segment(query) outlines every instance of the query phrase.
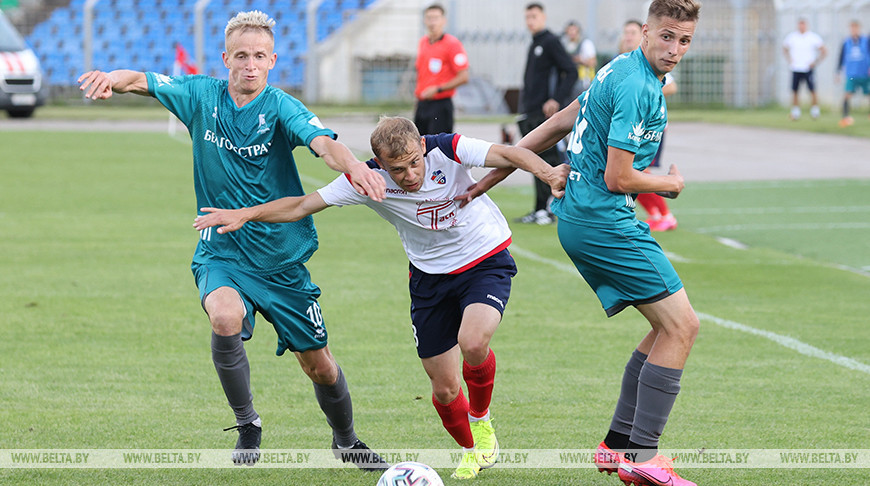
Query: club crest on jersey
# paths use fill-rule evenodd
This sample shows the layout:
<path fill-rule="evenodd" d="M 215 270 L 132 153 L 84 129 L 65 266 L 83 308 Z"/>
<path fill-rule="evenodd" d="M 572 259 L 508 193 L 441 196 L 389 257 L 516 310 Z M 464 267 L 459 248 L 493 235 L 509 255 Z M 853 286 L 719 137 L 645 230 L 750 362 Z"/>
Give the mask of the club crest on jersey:
<path fill-rule="evenodd" d="M 456 206 L 453 200 L 445 201 L 429 201 L 419 202 L 416 214 L 418 222 L 423 226 L 433 230 L 445 229 L 456 225 Z"/>
<path fill-rule="evenodd" d="M 259 124 L 257 132 L 259 134 L 263 134 L 269 131 L 270 129 L 267 124 L 266 126 L 265 114 L 259 114 Z"/>
<path fill-rule="evenodd" d="M 446 184 L 447 180 L 446 176 L 440 169 L 435 171 L 431 174 L 430 179 L 440 185 L 442 185 Z"/>

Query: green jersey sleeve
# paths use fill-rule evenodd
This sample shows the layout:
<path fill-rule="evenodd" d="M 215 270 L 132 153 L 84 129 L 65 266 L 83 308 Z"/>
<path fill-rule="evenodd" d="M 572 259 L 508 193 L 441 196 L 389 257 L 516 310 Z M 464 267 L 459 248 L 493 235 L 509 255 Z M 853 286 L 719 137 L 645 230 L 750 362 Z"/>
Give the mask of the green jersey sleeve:
<path fill-rule="evenodd" d="M 614 147 L 634 153 L 638 152 L 642 143 L 645 130 L 645 123 L 644 116 L 648 102 L 644 85 L 638 82 L 635 76 L 630 76 L 622 81 L 618 88 L 613 91 L 613 110 L 607 144 Z"/>
<path fill-rule="evenodd" d="M 199 75 L 187 76 L 169 76 L 157 73 L 147 72 L 146 76 L 148 83 L 148 92 L 186 125 L 190 124 L 198 102 L 198 88 L 208 77 Z"/>
<path fill-rule="evenodd" d="M 317 155 L 310 147 L 312 140 L 318 136 L 327 136 L 333 139 L 337 139 L 337 134 L 331 130 L 324 127 L 317 116 L 308 110 L 301 102 L 289 95 L 285 95 L 279 97 L 278 115 L 281 122 L 281 128 L 294 146 L 305 146 L 309 148 L 313 154 Z"/>

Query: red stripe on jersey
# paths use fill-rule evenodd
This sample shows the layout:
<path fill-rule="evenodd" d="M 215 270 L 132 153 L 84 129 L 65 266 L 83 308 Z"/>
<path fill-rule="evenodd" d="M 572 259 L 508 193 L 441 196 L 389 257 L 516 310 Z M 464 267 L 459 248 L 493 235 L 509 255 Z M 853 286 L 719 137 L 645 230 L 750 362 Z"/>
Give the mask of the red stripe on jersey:
<path fill-rule="evenodd" d="M 457 151 L 456 151 L 458 144 L 461 135 L 455 133 L 452 142 L 452 147 L 453 151 L 454 159 L 457 163 L 461 164 L 461 161 L 459 159 Z"/>
<path fill-rule="evenodd" d="M 449 274 L 457 274 L 462 273 L 472 268 L 484 260 L 494 255 L 507 248 L 512 241 L 510 236 L 507 240 L 489 252 L 473 261 L 453 271 L 449 272 Z"/>
<path fill-rule="evenodd" d="M 349 183 L 353 184 L 353 183 L 352 179 L 350 175 L 346 173 L 344 173 L 344 175 L 347 179 Z"/>

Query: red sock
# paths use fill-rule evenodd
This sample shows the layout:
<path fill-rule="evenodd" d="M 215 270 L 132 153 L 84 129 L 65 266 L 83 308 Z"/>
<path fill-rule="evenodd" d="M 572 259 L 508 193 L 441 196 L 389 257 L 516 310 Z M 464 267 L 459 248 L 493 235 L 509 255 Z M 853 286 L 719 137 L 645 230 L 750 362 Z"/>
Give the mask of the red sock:
<path fill-rule="evenodd" d="M 496 368 L 496 362 L 494 351 L 490 349 L 487 357 L 484 362 L 477 366 L 472 366 L 463 360 L 463 377 L 468 387 L 469 393 L 469 413 L 474 417 L 479 418 L 483 417 L 487 414 L 491 399 L 494 383 L 494 379 Z"/>
<path fill-rule="evenodd" d="M 662 216 L 665 216 L 669 214 L 669 209 L 665 198 L 656 194 L 649 194 L 654 197 L 652 200 L 654 205 Z"/>
<path fill-rule="evenodd" d="M 442 421 L 443 426 L 459 445 L 466 448 L 470 448 L 474 447 L 474 440 L 471 431 L 468 416 L 469 404 L 460 386 L 459 395 L 450 403 L 445 405 L 438 402 L 433 393 L 432 401 Z"/>
<path fill-rule="evenodd" d="M 662 197 L 652 193 L 640 193 L 637 197 L 636 201 L 641 205 L 650 217 L 653 217 L 661 215 L 666 213 L 659 211 L 657 199 L 663 199 Z M 665 205 L 665 211 L 667 211 L 667 207 Z"/>

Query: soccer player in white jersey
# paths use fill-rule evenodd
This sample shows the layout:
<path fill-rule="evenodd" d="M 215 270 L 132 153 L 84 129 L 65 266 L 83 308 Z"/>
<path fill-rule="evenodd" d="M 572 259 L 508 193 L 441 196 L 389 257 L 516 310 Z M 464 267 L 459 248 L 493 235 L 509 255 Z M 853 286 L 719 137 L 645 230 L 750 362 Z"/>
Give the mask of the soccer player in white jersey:
<path fill-rule="evenodd" d="M 197 207 L 220 205 L 250 206 L 283 196 L 304 194 L 292 152 L 295 147 L 306 146 L 330 167 L 353 176 L 355 189 L 380 201 L 384 191 L 384 180 L 355 158 L 347 147 L 335 141 L 336 133 L 322 126 L 316 116 L 295 98 L 267 84 L 268 73 L 275 65 L 273 20 L 260 11 L 240 12 L 226 24 L 224 62 L 229 72 L 228 81 L 204 76 L 174 76 L 125 70 L 87 72 L 78 79 L 88 99 L 107 99 L 114 93 L 133 93 L 156 98 L 188 127 L 192 142 L 194 174 Z M 274 325 L 278 339 L 277 356 L 290 350 L 314 384 L 315 395 L 332 429 L 332 447 L 337 457 L 365 469 L 382 469 L 388 466 L 355 435 L 350 393 L 343 373 L 330 352 L 317 298 L 321 294 L 304 265 L 317 247 L 316 232 L 311 218 L 291 225 L 254 225 L 232 236 L 203 232 L 191 264 L 202 304 L 212 326 L 212 359 L 227 400 L 235 415 L 238 437 L 232 458 L 235 463 L 253 465 L 259 458 L 262 422 L 252 403 L 249 362 L 242 342 L 252 337 L 257 312 Z"/>
<path fill-rule="evenodd" d="M 386 181 L 386 199 L 376 202 L 353 191 L 349 177 L 341 176 L 325 187 L 303 197 L 287 197 L 257 206 L 233 210 L 202 208 L 207 214 L 197 218 L 194 225 L 200 231 L 217 225 L 219 234 L 239 230 L 247 222 L 292 222 L 332 206 L 366 204 L 397 229 L 410 264 L 411 315 L 418 355 L 431 381 L 434 405 L 445 428 L 464 450 L 463 458 L 453 476 L 460 479 L 472 478 L 497 460 L 499 449 L 489 413 L 496 363 L 489 343 L 500 322 L 509 296 L 511 278 L 517 271 L 508 249 L 511 240 L 511 232 L 501 212 L 488 197 L 483 196 L 460 208 L 457 199 L 475 182 L 470 173 L 472 167 L 519 167 L 532 173 L 550 185 L 555 196 L 562 196 L 568 166 L 552 167 L 529 150 L 486 142 L 454 134 L 443 134 L 421 137 L 412 120 L 397 117 L 382 119 L 371 136 L 371 146 L 376 158 L 369 162 Z M 461 384 L 463 377 L 468 389 L 468 399 L 464 395 Z M 459 360 L 464 357 L 460 374 Z"/>

